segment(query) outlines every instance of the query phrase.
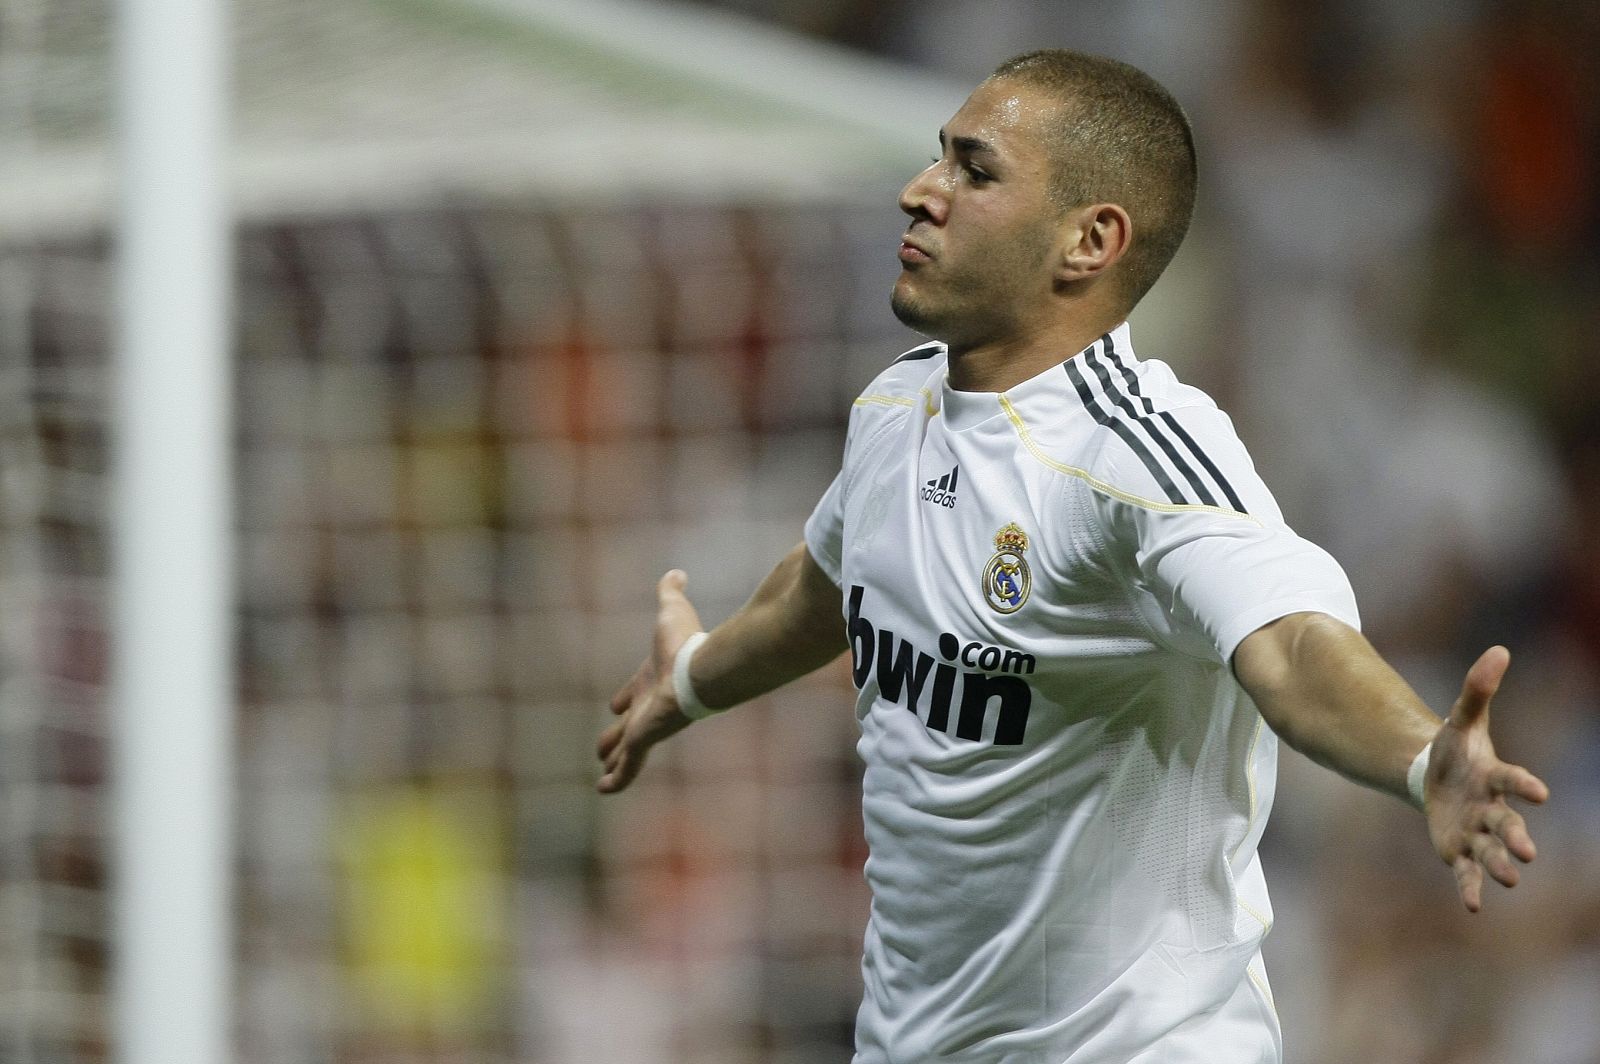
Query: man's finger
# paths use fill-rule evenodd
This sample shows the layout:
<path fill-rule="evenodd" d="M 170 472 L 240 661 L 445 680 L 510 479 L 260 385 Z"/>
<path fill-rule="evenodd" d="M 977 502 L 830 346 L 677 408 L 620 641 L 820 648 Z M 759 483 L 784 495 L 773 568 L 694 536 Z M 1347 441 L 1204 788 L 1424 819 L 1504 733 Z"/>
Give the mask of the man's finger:
<path fill-rule="evenodd" d="M 1503 764 L 1489 775 L 1490 788 L 1497 794 L 1510 795 L 1535 804 L 1541 804 L 1548 800 L 1549 788 L 1544 782 L 1525 769 L 1515 765 Z"/>
<path fill-rule="evenodd" d="M 687 582 L 687 574 L 681 569 L 668 570 L 658 582 L 657 589 L 659 606 L 664 609 L 670 604 L 684 598 Z"/>
<path fill-rule="evenodd" d="M 624 714 L 633 700 L 634 682 L 630 680 L 612 696 L 609 702 L 609 709 L 614 714 Z"/>
<path fill-rule="evenodd" d="M 1490 810 L 1485 819 L 1486 826 L 1504 843 L 1509 853 L 1525 863 L 1534 859 L 1536 851 L 1522 817 L 1508 807 L 1497 803 Z"/>
<path fill-rule="evenodd" d="M 605 761 L 604 772 L 597 783 L 597 789 L 604 793 L 613 793 L 626 785 L 626 781 L 622 778 L 622 770 L 627 761 L 620 747 Z"/>
<path fill-rule="evenodd" d="M 625 721 L 618 721 L 609 726 L 601 733 L 597 745 L 597 754 L 602 761 L 606 760 L 617 745 L 624 733 Z"/>
<path fill-rule="evenodd" d="M 657 613 L 653 642 L 653 660 L 657 674 L 670 673 L 676 656 L 686 639 L 702 627 L 694 606 L 684 594 L 688 579 L 682 570 L 672 570 L 664 575 L 658 585 L 659 608 Z"/>
<path fill-rule="evenodd" d="M 603 793 L 615 793 L 626 788 L 636 776 L 643 764 L 645 753 L 630 754 L 631 748 L 622 747 L 618 760 L 598 782 L 596 787 Z"/>
<path fill-rule="evenodd" d="M 640 664 L 631 678 L 610 700 L 610 709 L 615 715 L 625 713 L 639 692 L 647 689 L 654 677 L 652 663 L 648 659 Z"/>
<path fill-rule="evenodd" d="M 1469 670 L 1463 684 L 1462 692 L 1451 711 L 1451 722 L 1458 727 L 1466 727 L 1475 723 L 1483 717 L 1509 665 L 1510 657 L 1509 652 L 1504 646 L 1493 646 L 1484 652 Z"/>
<path fill-rule="evenodd" d="M 1461 899 L 1469 912 L 1478 912 L 1481 907 L 1481 893 L 1482 869 L 1473 857 L 1464 854 L 1455 858 L 1452 865 Z"/>
<path fill-rule="evenodd" d="M 1481 834 L 1474 841 L 1474 855 L 1480 865 L 1498 882 L 1507 887 L 1514 887 L 1519 882 L 1520 874 L 1503 845 L 1493 835 Z"/>

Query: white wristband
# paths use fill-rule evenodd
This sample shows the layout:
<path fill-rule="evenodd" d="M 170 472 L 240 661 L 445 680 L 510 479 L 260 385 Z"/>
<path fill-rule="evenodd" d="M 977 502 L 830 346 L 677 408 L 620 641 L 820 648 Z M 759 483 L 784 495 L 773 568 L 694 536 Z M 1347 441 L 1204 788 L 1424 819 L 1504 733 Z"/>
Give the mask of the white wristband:
<path fill-rule="evenodd" d="M 1430 741 L 1418 754 L 1410 765 L 1407 775 L 1407 786 L 1411 802 L 1417 809 L 1425 811 L 1425 779 L 1431 756 L 1432 742 Z"/>
<path fill-rule="evenodd" d="M 710 709 L 701 702 L 693 689 L 689 673 L 690 662 L 696 650 L 709 636 L 702 631 L 689 636 L 682 645 L 676 655 L 673 670 L 673 686 L 680 712 L 691 720 L 700 720 L 722 710 Z"/>

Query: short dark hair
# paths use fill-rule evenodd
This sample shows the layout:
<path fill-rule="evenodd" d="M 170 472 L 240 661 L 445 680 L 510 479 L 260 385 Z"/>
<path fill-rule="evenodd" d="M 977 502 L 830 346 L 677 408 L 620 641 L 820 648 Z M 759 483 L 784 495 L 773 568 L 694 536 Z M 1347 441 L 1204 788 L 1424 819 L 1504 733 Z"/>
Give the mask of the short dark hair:
<path fill-rule="evenodd" d="M 1185 113 L 1170 93 L 1146 73 L 1117 60 L 1061 49 L 1045 49 L 1019 55 L 1000 65 L 990 77 L 1016 81 L 1052 93 L 1063 106 L 1053 132 L 1055 167 L 1052 194 L 1063 209 L 1095 202 L 1113 202 L 1125 208 L 1134 222 L 1134 241 L 1122 262 L 1122 286 L 1129 308 L 1138 303 L 1165 270 L 1188 232 L 1196 196 L 1197 164 L 1192 128 Z"/>

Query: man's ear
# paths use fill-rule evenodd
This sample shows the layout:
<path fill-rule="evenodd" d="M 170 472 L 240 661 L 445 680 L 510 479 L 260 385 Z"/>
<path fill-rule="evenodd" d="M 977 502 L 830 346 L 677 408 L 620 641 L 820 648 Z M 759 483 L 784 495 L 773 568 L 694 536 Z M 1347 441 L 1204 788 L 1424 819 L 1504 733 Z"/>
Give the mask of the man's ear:
<path fill-rule="evenodd" d="M 1061 230 L 1063 239 L 1056 270 L 1057 283 L 1076 283 L 1096 277 L 1117 263 L 1129 249 L 1133 235 L 1132 222 L 1126 210 L 1117 204 L 1101 203 L 1074 208 L 1065 219 Z"/>

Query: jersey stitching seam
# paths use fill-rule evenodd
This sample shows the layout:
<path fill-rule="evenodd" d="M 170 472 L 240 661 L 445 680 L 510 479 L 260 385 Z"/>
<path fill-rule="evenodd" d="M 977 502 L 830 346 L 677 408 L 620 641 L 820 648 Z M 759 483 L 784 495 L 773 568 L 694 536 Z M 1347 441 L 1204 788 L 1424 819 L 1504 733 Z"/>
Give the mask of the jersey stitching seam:
<path fill-rule="evenodd" d="M 1112 557 L 1108 545 L 1114 538 L 1106 529 L 1099 507 L 1091 505 L 1089 509 L 1091 521 L 1090 527 L 1101 553 L 1107 557 L 1110 571 L 1122 590 L 1124 601 L 1137 623 L 1155 644 L 1181 656 L 1197 660 L 1206 661 L 1172 642 L 1147 618 L 1136 599 L 1137 587 L 1125 568 Z M 1067 487 L 1077 479 L 1092 484 L 1092 475 L 1084 471 L 1084 477 L 1070 477 L 1063 481 L 1063 495 L 1067 493 Z M 1013 420 L 1020 434 L 1027 431 L 1018 416 Z M 1008 414 L 1014 412 L 1003 396 L 1001 400 L 1007 408 Z M 1025 436 L 1024 443 L 1031 443 Z M 1055 468 L 1046 462 L 1047 468 Z"/>
<path fill-rule="evenodd" d="M 902 406 L 915 409 L 916 401 L 908 397 L 895 396 L 876 393 L 859 396 L 853 401 L 854 405 L 863 406 L 871 404 L 890 406 Z"/>
<path fill-rule="evenodd" d="M 1269 920 L 1253 907 L 1241 899 L 1235 898 L 1236 904 L 1246 913 L 1262 925 L 1264 933 L 1270 930 L 1274 922 Z"/>
<path fill-rule="evenodd" d="M 1249 805 L 1249 812 L 1244 836 L 1233 852 L 1229 863 L 1237 860 L 1253 829 L 1259 810 L 1256 762 L 1256 752 L 1265 724 L 1264 719 L 1258 712 L 1258 718 L 1248 750 L 1246 777 Z M 1239 904 L 1264 924 L 1269 924 L 1240 900 Z"/>
<path fill-rule="evenodd" d="M 857 397 L 853 402 L 857 406 L 876 405 L 916 408 L 918 404 L 916 399 L 910 397 L 896 396 L 879 393 L 875 393 Z M 919 390 L 919 395 L 923 400 L 924 412 L 930 417 L 937 416 L 940 410 L 934 405 L 931 391 L 925 387 Z"/>
<path fill-rule="evenodd" d="M 1056 472 L 1082 480 L 1098 492 L 1127 503 L 1158 512 L 1202 512 L 1237 518 L 1261 525 L 1261 521 L 1251 515 L 1213 505 L 1164 503 L 1133 494 L 1100 479 L 1084 469 L 1061 462 L 1048 455 L 1034 439 L 1030 430 L 1007 398 L 1001 393 L 999 401 L 1024 446 L 1037 461 Z"/>
<path fill-rule="evenodd" d="M 1247 975 L 1260 991 L 1276 1019 L 1277 1013 L 1274 997 L 1261 977 L 1257 975 L 1253 968 L 1247 964 L 1246 971 Z"/>
<path fill-rule="evenodd" d="M 897 416 L 892 413 L 861 444 L 861 452 L 870 451 L 873 445 L 892 428 L 897 425 L 903 415 Z M 857 467 L 856 471 L 848 475 L 842 489 L 842 496 L 849 496 L 859 475 L 861 463 L 851 463 L 847 461 L 845 465 L 847 471 L 852 464 Z M 906 408 L 914 409 L 915 403 L 911 400 L 905 400 Z M 895 406 L 902 405 L 897 402 Z M 859 398 L 856 402 L 862 402 Z"/>
<path fill-rule="evenodd" d="M 1198 504 L 1163 504 L 1124 493 L 1082 469 L 1059 462 L 1042 453 L 1027 427 L 1005 396 L 1001 394 L 1000 403 L 1023 443 L 1032 455 L 1048 468 L 1085 483 L 1100 494 L 1113 498 L 1127 498 L 1144 507 L 1166 512 L 1177 511 L 1215 512 L 1229 516 L 1235 516 L 1260 524 L 1259 520 L 1249 515 Z M 1122 566 L 1113 564 L 1109 567 L 1122 587 L 1126 603 L 1139 624 L 1156 644 L 1183 657 L 1206 664 L 1214 664 L 1211 659 L 1175 644 L 1147 619 L 1135 600 L 1136 587 Z M 1109 539 L 1097 508 L 1091 508 L 1094 525 L 1103 552 Z"/>

